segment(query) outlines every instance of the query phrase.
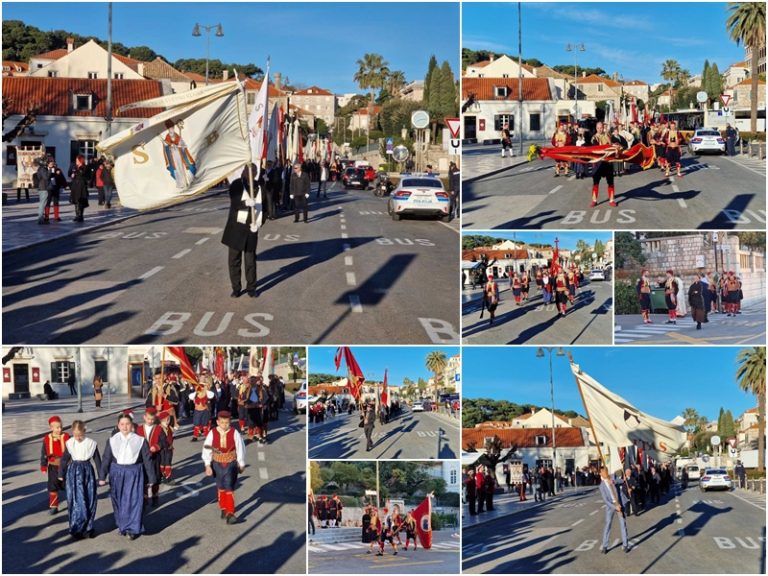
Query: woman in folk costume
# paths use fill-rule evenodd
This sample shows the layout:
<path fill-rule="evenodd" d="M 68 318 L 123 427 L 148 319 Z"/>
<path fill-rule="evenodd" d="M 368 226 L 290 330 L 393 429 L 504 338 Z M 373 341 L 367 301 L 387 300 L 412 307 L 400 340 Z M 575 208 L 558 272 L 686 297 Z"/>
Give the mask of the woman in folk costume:
<path fill-rule="evenodd" d="M 568 283 L 568 294 L 569 301 L 572 305 L 575 300 L 577 286 L 578 284 L 578 279 L 577 274 L 574 266 L 567 272 L 566 276 Z"/>
<path fill-rule="evenodd" d="M 674 276 L 674 272 L 670 269 L 666 273 L 667 277 L 666 280 L 660 283 L 665 292 L 665 300 L 667 307 L 669 317 L 665 324 L 676 324 L 677 310 L 677 295 L 679 291 L 679 286 Z"/>
<path fill-rule="evenodd" d="M 725 303 L 725 309 L 729 317 L 736 316 L 740 302 L 739 298 L 741 287 L 739 280 L 735 276 L 733 271 L 728 271 L 724 278 L 725 280 L 725 287 L 723 299 Z"/>
<path fill-rule="evenodd" d="M 552 293 L 552 286 L 550 277 L 548 272 L 545 268 L 542 275 L 542 282 L 541 286 L 543 301 L 545 305 L 549 305 L 552 301 L 553 294 Z"/>
<path fill-rule="evenodd" d="M 93 390 L 95 402 L 95 407 L 100 408 L 101 406 L 101 402 L 103 398 L 103 382 L 102 377 L 98 375 L 94 377 L 93 384 Z"/>
<path fill-rule="evenodd" d="M 670 166 L 674 164 L 677 176 L 681 178 L 681 164 L 680 160 L 681 156 L 681 146 L 685 143 L 683 134 L 677 130 L 676 122 L 671 121 L 668 129 L 663 136 L 663 140 L 666 147 L 666 160 L 665 175 L 670 176 Z"/>
<path fill-rule="evenodd" d="M 515 271 L 512 276 L 511 282 L 512 290 L 515 302 L 518 307 L 521 303 L 522 285 L 519 276 Z"/>
<path fill-rule="evenodd" d="M 251 387 L 250 378 L 240 375 L 240 381 L 237 390 L 237 413 L 240 432 L 245 434 L 248 417 L 248 410 L 247 406 L 251 391 Z"/>
<path fill-rule="evenodd" d="M 651 311 L 651 284 L 648 278 L 648 270 L 644 269 L 641 272 L 641 276 L 637 284 L 637 291 L 640 303 L 642 319 L 644 323 L 649 324 L 653 322 L 650 317 Z"/>
<path fill-rule="evenodd" d="M 523 272 L 521 280 L 521 294 L 523 301 L 527 302 L 529 298 L 529 292 L 530 280 L 527 272 Z"/>
<path fill-rule="evenodd" d="M 649 130 L 648 137 L 649 144 L 654 147 L 655 157 L 658 166 L 660 170 L 664 170 L 666 161 L 665 160 L 666 153 L 663 138 L 664 127 L 660 124 L 653 124 Z"/>
<path fill-rule="evenodd" d="M 66 487 L 69 518 L 69 531 L 73 537 L 79 539 L 87 536 L 91 538 L 95 537 L 94 524 L 97 508 L 97 475 L 91 462 L 95 465 L 97 471 L 101 468 L 101 457 L 95 440 L 86 437 L 86 427 L 83 421 L 75 420 L 72 425 L 72 437 L 66 443 L 66 451 L 61 459 L 60 470 L 60 480 L 65 482 Z"/>
<path fill-rule="evenodd" d="M 198 437 L 207 435 L 209 429 L 211 417 L 210 408 L 210 402 L 214 397 L 214 393 L 210 389 L 210 384 L 212 384 L 212 378 L 208 375 L 203 375 L 200 379 L 200 383 L 196 388 L 195 392 L 189 395 L 194 405 L 193 416 L 193 433 L 192 442 L 197 441 Z"/>
<path fill-rule="evenodd" d="M 570 299 L 569 285 L 568 282 L 567 277 L 563 269 L 560 269 L 555 278 L 555 299 L 560 315 L 565 316 L 567 313 L 567 305 Z"/>
<path fill-rule="evenodd" d="M 373 507 L 371 510 L 369 526 L 369 540 L 370 544 L 367 553 L 371 555 L 374 544 L 378 545 L 382 531 L 382 522 L 379 516 L 377 508 Z M 384 555 L 380 551 L 377 555 Z"/>
<path fill-rule="evenodd" d="M 118 420 L 118 432 L 109 439 L 105 449 L 99 476 L 99 485 L 105 485 L 108 477 L 110 485 L 110 493 L 116 525 L 121 535 L 127 535 L 132 541 L 144 532 L 143 519 L 145 484 L 144 480 L 146 475 L 150 483 L 155 483 L 155 471 L 150 462 L 149 446 L 145 440 L 132 431 L 133 423 L 128 416 L 121 414 Z"/>
<path fill-rule="evenodd" d="M 497 308 L 499 300 L 499 296 L 498 287 L 494 279 L 493 275 L 489 273 L 487 276 L 487 282 L 484 288 L 484 292 L 483 296 L 485 307 L 488 309 L 490 317 L 489 322 L 491 326 L 495 317 L 495 312 Z"/>
<path fill-rule="evenodd" d="M 252 376 L 251 389 L 248 406 L 249 416 L 249 432 L 248 436 L 251 441 L 256 440 L 265 445 L 268 425 L 270 397 L 269 390 L 264 384 L 263 379 L 260 375 L 258 376 Z"/>
<path fill-rule="evenodd" d="M 683 297 L 684 298 L 678 298 L 677 301 L 676 317 L 679 318 L 685 317 L 687 315 L 688 311 L 687 299 Z M 679 293 L 685 294 L 686 292 L 685 286 L 683 280 L 679 275 L 674 278 L 678 285 Z"/>
<path fill-rule="evenodd" d="M 564 123 L 561 122 L 551 140 L 552 146 L 557 148 L 571 145 L 571 138 L 567 131 Z M 555 166 L 555 177 L 559 176 L 561 171 L 563 171 L 564 176 L 568 177 L 569 166 L 568 162 L 562 161 L 556 161 Z"/>

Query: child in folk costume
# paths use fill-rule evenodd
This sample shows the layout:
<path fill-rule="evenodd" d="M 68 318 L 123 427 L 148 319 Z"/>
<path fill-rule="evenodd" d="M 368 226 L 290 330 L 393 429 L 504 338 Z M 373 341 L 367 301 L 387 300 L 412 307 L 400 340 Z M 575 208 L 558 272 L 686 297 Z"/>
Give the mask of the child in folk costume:
<path fill-rule="evenodd" d="M 214 476 L 216 480 L 219 507 L 221 511 L 221 518 L 225 520 L 227 524 L 235 524 L 238 520 L 235 514 L 235 504 L 234 493 L 238 476 L 245 470 L 245 445 L 240 432 L 231 427 L 231 413 L 225 410 L 218 413 L 216 427 L 209 431 L 205 439 L 202 454 L 206 476 Z"/>
<path fill-rule="evenodd" d="M 521 303 L 521 298 L 522 288 L 521 284 L 520 279 L 517 273 L 513 273 L 511 282 L 512 290 L 515 302 L 518 307 Z"/>
<path fill-rule="evenodd" d="M 576 291 L 577 285 L 577 275 L 574 268 L 571 268 L 566 275 L 568 283 L 568 298 L 570 303 L 573 304 L 575 300 Z"/>
<path fill-rule="evenodd" d="M 245 432 L 248 415 L 248 410 L 247 405 L 251 390 L 250 378 L 246 378 L 241 375 L 239 384 L 237 388 L 237 410 L 239 429 L 241 434 Z"/>
<path fill-rule="evenodd" d="M 737 314 L 740 303 L 739 297 L 741 288 L 739 280 L 735 276 L 733 271 L 728 271 L 725 277 L 725 289 L 723 294 L 727 316 L 732 317 Z"/>
<path fill-rule="evenodd" d="M 214 393 L 210 390 L 211 378 L 205 375 L 200 377 L 200 383 L 189 397 L 193 402 L 194 406 L 193 419 L 193 433 L 192 442 L 197 441 L 198 437 L 207 435 L 209 429 L 211 417 L 210 410 L 210 400 L 214 398 Z"/>
<path fill-rule="evenodd" d="M 561 122 L 551 140 L 551 145 L 557 148 L 571 145 L 571 137 L 565 129 L 565 124 Z M 567 177 L 569 168 L 568 162 L 560 161 L 556 161 L 555 166 L 555 177 L 559 177 L 561 169 L 563 171 L 565 176 Z"/>
<path fill-rule="evenodd" d="M 648 271 L 644 268 L 641 272 L 641 277 L 638 281 L 637 286 L 637 292 L 639 297 L 642 317 L 644 323 L 649 324 L 653 322 L 650 317 L 651 309 L 651 284 L 648 278 Z"/>
<path fill-rule="evenodd" d="M 251 441 L 256 440 L 265 445 L 268 426 L 270 395 L 268 389 L 265 385 L 261 376 L 251 376 L 251 389 L 248 406 L 249 422 L 249 427 L 248 436 Z"/>
<path fill-rule="evenodd" d="M 151 503 L 154 508 L 159 504 L 159 490 L 161 478 L 161 454 L 167 447 L 167 439 L 165 433 L 159 424 L 157 418 L 157 411 L 154 406 L 150 406 L 146 410 L 143 416 L 143 424 L 138 425 L 135 430 L 135 433 L 146 440 L 149 448 L 149 465 L 154 469 L 154 481 L 150 481 L 149 476 L 145 474 L 145 502 L 151 498 Z"/>
<path fill-rule="evenodd" d="M 567 305 L 570 299 L 570 295 L 568 281 L 565 272 L 560 268 L 555 278 L 555 301 L 558 307 L 559 313 L 563 316 L 565 316 L 567 312 Z"/>
<path fill-rule="evenodd" d="M 400 532 L 403 530 L 404 518 L 400 511 L 399 505 L 395 504 L 393 507 L 392 518 L 392 530 L 391 530 L 393 538 L 396 540 L 398 545 L 402 546 L 402 542 L 400 536 Z"/>
<path fill-rule="evenodd" d="M 101 402 L 103 398 L 103 382 L 102 377 L 98 375 L 94 377 L 93 384 L 93 389 L 95 404 L 97 408 L 101 408 Z"/>
<path fill-rule="evenodd" d="M 177 483 L 172 477 L 173 442 L 174 438 L 173 433 L 173 429 L 170 423 L 171 415 L 169 411 L 163 411 L 158 415 L 159 425 L 166 438 L 165 446 L 160 450 L 160 481 L 173 485 Z"/>
<path fill-rule="evenodd" d="M 62 457 L 66 450 L 66 443 L 70 438 L 69 434 L 62 431 L 62 422 L 60 417 L 53 415 L 48 421 L 50 432 L 44 436 L 42 443 L 40 466 L 41 472 L 47 473 L 47 485 L 49 508 L 49 514 L 55 514 L 58 512 L 59 499 L 59 491 L 64 489 L 64 485 L 60 478 L 59 468 Z"/>
<path fill-rule="evenodd" d="M 668 320 L 664 323 L 669 324 L 676 324 L 677 310 L 677 295 L 679 291 L 679 287 L 675 279 L 673 271 L 671 269 L 666 271 L 667 279 L 662 283 L 665 293 L 665 299 L 668 310 Z"/>
<path fill-rule="evenodd" d="M 552 291 L 551 279 L 547 271 L 544 271 L 542 275 L 542 283 L 541 285 L 543 301 L 545 305 L 549 305 L 552 301 L 553 296 Z"/>
<path fill-rule="evenodd" d="M 499 300 L 498 287 L 492 274 L 488 274 L 488 279 L 484 289 L 483 297 L 485 306 L 489 310 L 490 320 L 489 322 L 491 326 L 495 317 L 495 312 L 497 308 Z"/>
<path fill-rule="evenodd" d="M 108 477 L 110 484 L 110 493 L 116 525 L 121 535 L 126 535 L 133 541 L 138 535 L 144 532 L 143 519 L 145 484 L 145 476 L 150 484 L 156 483 L 155 470 L 151 463 L 149 447 L 144 438 L 134 433 L 132 420 L 126 414 L 120 414 L 118 421 L 119 432 L 110 438 L 105 449 L 99 476 L 99 485 L 105 485 Z"/>
<path fill-rule="evenodd" d="M 398 554 L 397 546 L 394 541 L 393 530 L 394 532 L 393 516 L 389 513 L 387 508 L 384 508 L 383 511 L 385 515 L 382 525 L 382 529 L 379 534 L 380 537 L 379 542 L 379 551 L 378 556 L 383 556 L 386 541 L 388 540 L 393 550 L 393 556 Z"/>
<path fill-rule="evenodd" d="M 405 518 L 404 522 L 404 526 L 406 534 L 406 540 L 404 550 L 408 550 L 410 540 L 412 539 L 414 544 L 414 552 L 417 548 L 416 521 L 412 513 L 412 511 L 408 511 Z"/>
<path fill-rule="evenodd" d="M 87 536 L 91 538 L 95 537 L 94 524 L 97 508 L 97 472 L 101 467 L 101 459 L 96 441 L 86 437 L 86 427 L 83 421 L 75 420 L 72 425 L 72 438 L 66 441 L 66 450 L 61 459 L 59 474 L 59 480 L 65 483 L 66 487 L 69 518 L 69 530 L 71 535 L 78 539 Z M 96 472 L 91 462 L 95 464 Z"/>

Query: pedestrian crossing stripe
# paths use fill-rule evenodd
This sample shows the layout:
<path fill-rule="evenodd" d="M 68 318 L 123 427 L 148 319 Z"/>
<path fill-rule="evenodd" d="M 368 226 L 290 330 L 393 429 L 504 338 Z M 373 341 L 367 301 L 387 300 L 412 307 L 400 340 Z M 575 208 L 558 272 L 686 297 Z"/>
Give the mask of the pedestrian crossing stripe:
<path fill-rule="evenodd" d="M 331 544 L 317 543 L 313 544 L 308 547 L 311 552 L 318 553 L 322 553 L 335 551 L 352 550 L 361 550 L 370 548 L 370 544 L 358 542 L 349 542 L 347 543 L 337 543 Z M 439 543 L 433 543 L 432 548 L 441 551 L 456 550 L 460 548 L 461 544 L 456 541 L 451 542 Z M 407 551 L 403 548 L 399 548 L 402 552 L 407 552 L 413 551 L 413 548 L 409 548 Z M 424 550 L 421 546 L 415 551 Z"/>

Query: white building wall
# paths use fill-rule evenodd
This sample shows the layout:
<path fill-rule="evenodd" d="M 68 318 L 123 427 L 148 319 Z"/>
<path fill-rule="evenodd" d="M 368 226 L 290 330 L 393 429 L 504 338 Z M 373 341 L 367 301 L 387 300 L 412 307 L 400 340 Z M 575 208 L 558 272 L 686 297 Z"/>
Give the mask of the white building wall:
<path fill-rule="evenodd" d="M 56 376 L 52 374 L 51 364 L 55 362 L 73 362 L 77 366 L 76 373 L 77 382 L 82 385 L 82 395 L 90 395 L 93 391 L 92 385 L 97 362 L 106 362 L 107 376 L 104 383 L 115 393 L 128 393 L 128 356 L 126 347 L 84 347 L 26 347 L 15 357 L 3 366 L 3 398 L 7 399 L 10 393 L 17 392 L 16 387 L 14 365 L 21 371 L 25 365 L 29 384 L 29 393 L 32 397 L 43 393 L 43 386 L 46 380 L 50 381 L 54 389 L 62 396 L 69 396 L 69 389 L 66 382 L 58 382 Z M 32 381 L 36 370 L 40 371 L 38 381 Z M 5 347 L 2 355 L 8 354 L 9 348 Z"/>
<path fill-rule="evenodd" d="M 63 78 L 88 78 L 90 72 L 95 72 L 99 79 L 107 79 L 108 52 L 91 40 L 65 56 L 37 70 L 37 61 L 31 59 L 30 76 L 47 77 L 52 72 L 56 72 L 56 77 Z M 112 63 L 112 72 L 113 76 L 121 74 L 123 79 L 144 79 L 140 74 L 113 56 Z"/>

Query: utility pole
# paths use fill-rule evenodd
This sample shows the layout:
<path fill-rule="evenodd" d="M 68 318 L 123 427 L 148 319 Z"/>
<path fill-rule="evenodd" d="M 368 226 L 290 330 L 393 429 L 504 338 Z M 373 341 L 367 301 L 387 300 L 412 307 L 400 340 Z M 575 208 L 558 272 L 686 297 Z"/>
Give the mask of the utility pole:
<path fill-rule="evenodd" d="M 518 83 L 519 113 L 519 128 L 518 128 L 520 136 L 519 153 L 522 158 L 523 155 L 523 93 L 522 70 L 522 15 L 521 2 L 518 2 Z"/>
<path fill-rule="evenodd" d="M 106 105 L 107 109 L 106 122 L 107 127 L 106 132 L 107 137 L 112 136 L 112 117 L 113 111 L 112 82 L 112 14 L 113 2 L 108 2 L 108 43 L 107 82 L 107 100 Z"/>

